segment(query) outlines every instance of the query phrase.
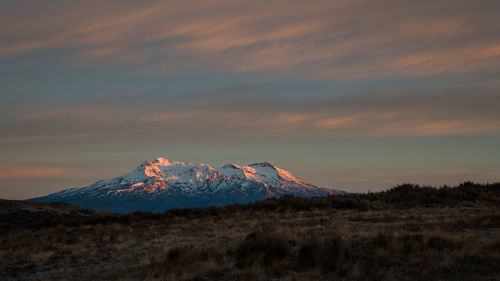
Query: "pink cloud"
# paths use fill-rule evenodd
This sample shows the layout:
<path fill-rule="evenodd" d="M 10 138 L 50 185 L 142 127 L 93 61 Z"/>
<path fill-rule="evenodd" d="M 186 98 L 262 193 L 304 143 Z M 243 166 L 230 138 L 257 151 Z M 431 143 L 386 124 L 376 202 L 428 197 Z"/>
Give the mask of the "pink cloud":
<path fill-rule="evenodd" d="M 32 165 L 26 165 L 4 164 L 0 164 L 0 179 L 13 179 L 17 178 L 21 179 L 44 178 L 70 178 L 75 176 L 78 171 L 69 168 L 59 167 L 55 167 Z"/>
<path fill-rule="evenodd" d="M 328 129 L 340 127 L 351 126 L 358 124 L 359 124 L 360 120 L 359 121 L 360 116 L 343 116 L 339 117 L 331 117 L 321 118 L 315 121 L 314 123 L 315 127 L 319 128 L 320 129 Z"/>
<path fill-rule="evenodd" d="M 405 136 L 420 135 L 487 134 L 496 134 L 500 132 L 500 116 L 498 112 L 499 101 L 497 92 L 482 88 L 450 89 L 439 91 L 408 93 L 371 93 L 347 96 L 325 101 L 311 101 L 300 104 L 280 103 L 264 100 L 249 102 L 217 103 L 200 106 L 181 106 L 175 103 L 143 106 L 117 106 L 113 103 L 96 106 L 38 108 L 34 106 L 29 106 L 12 111 L 12 116 L 8 115 L 9 123 L 4 123 L 0 132 L 0 139 L 15 140 L 20 138 L 51 137 L 116 136 L 129 134 L 133 137 L 152 134 L 157 138 L 170 138 L 193 139 L 200 137 L 222 138 L 235 135 L 243 137 L 265 136 L 274 137 L 292 137 L 300 135 L 313 137 L 336 136 L 369 136 L 392 135 Z"/>
<path fill-rule="evenodd" d="M 14 38 L 0 45 L 0 55 L 8 55 L 42 49 L 74 46 L 78 48 L 70 55 L 87 61 L 90 57 L 96 63 L 118 64 L 122 63 L 143 65 L 151 69 L 173 71 L 180 67 L 226 71 L 271 71 L 277 75 L 290 73 L 324 79 L 347 79 L 369 77 L 436 75 L 446 73 L 461 73 L 500 67 L 499 43 L 493 35 L 495 29 L 485 20 L 496 16 L 494 9 L 472 10 L 468 5 L 457 4 L 456 8 L 445 13 L 432 12 L 442 6 L 447 7 L 446 3 L 395 3 L 383 0 L 375 5 L 367 1 L 314 1 L 306 5 L 301 1 L 272 1 L 257 4 L 252 1 L 196 1 L 189 4 L 176 1 L 159 1 L 147 4 L 128 2 L 120 3 L 120 8 L 90 0 L 77 9 L 57 7 L 52 14 L 44 14 L 44 18 L 56 18 L 41 26 L 26 24 L 28 20 L 32 22 L 42 21 L 36 13 L 27 13 L 26 18 L 6 17 L 4 25 L 11 27 L 5 38 Z M 36 36 L 19 36 L 15 34 L 40 34 Z M 164 54 L 172 54 L 166 59 L 160 59 Z M 98 9 L 95 15 L 89 11 Z M 63 11 L 66 16 L 60 16 Z"/>

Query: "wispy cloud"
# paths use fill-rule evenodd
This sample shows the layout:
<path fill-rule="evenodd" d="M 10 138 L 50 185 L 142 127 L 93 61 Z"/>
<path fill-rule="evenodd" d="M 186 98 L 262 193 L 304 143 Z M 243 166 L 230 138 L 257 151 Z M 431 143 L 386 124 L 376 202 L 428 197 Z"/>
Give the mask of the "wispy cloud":
<path fill-rule="evenodd" d="M 79 172 L 71 168 L 60 167 L 41 166 L 33 165 L 26 165 L 4 164 L 0 164 L 0 179 L 15 179 L 17 178 L 22 179 L 45 178 L 70 178 L 75 176 Z"/>
<path fill-rule="evenodd" d="M 385 0 L 374 3 L 367 1 L 328 1 L 316 0 L 305 4 L 301 1 L 268 1 L 264 3 L 243 0 L 239 1 L 195 1 L 188 4 L 177 1 L 149 1 L 140 4 L 128 1 L 103 5 L 101 1 L 87 1 L 74 7 L 68 5 L 46 4 L 46 13 L 35 13 L 29 9 L 10 15 L 6 12 L 1 24 L 10 28 L 0 30 L 0 57 L 39 50 L 72 47 L 71 58 L 93 59 L 95 63 L 118 64 L 122 63 L 143 65 L 151 69 L 172 71 L 181 68 L 201 68 L 223 71 L 273 71 L 276 75 L 290 73 L 325 79 L 338 79 L 367 77 L 418 76 L 468 72 L 485 69 L 494 69 L 500 67 L 499 32 L 496 22 L 499 5 L 497 1 L 421 1 L 414 3 Z M 39 25 L 41 15 L 52 20 Z M 9 5 L 5 5 L 5 11 L 9 11 Z M 100 10 L 93 15 L 92 10 Z"/>
<path fill-rule="evenodd" d="M 314 124 L 317 128 L 324 129 L 329 129 L 339 127 L 347 126 L 351 126 L 355 125 L 360 122 L 360 117 L 358 116 L 342 116 L 340 117 L 332 117 L 320 118 L 315 121 Z"/>
<path fill-rule="evenodd" d="M 103 104 L 96 106 L 39 108 L 33 106 L 11 112 L 0 130 L 1 139 L 41 137 L 45 136 L 64 137 L 79 135 L 115 134 L 117 138 L 122 138 L 124 133 L 135 138 L 144 135 L 153 135 L 157 138 L 173 138 L 187 139 L 200 138 L 223 138 L 229 136 L 252 138 L 256 136 L 285 137 L 300 136 L 319 137 L 332 136 L 401 136 L 424 135 L 485 134 L 500 134 L 500 96 L 495 90 L 484 88 L 463 88 L 426 91 L 405 92 L 401 91 L 371 92 L 320 101 L 310 101 L 298 103 L 262 99 L 254 101 L 241 100 L 221 101 L 200 105 L 177 104 L 173 102 L 168 104 L 126 105 L 117 106 L 113 103 Z"/>

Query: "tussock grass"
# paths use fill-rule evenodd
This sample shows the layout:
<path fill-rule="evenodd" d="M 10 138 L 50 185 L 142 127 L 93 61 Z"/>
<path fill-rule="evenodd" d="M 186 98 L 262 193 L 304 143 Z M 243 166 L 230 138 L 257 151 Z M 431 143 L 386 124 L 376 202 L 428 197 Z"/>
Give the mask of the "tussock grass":
<path fill-rule="evenodd" d="M 465 183 L 457 187 L 434 188 L 403 185 L 384 192 L 315 198 L 300 198 L 288 197 L 267 200 L 248 205 L 170 210 L 164 213 L 138 212 L 126 215 L 91 212 L 58 212 L 55 217 L 50 216 L 50 212 L 37 209 L 47 219 L 37 223 L 36 213 L 30 213 L 30 218 L 17 225 L 12 217 L 0 229 L 0 279 L 7 280 L 298 280 L 500 280 L 500 208 L 500 186 Z M 14 214 L 19 214 L 15 207 L 9 206 Z M 10 214 L 4 211 L 2 217 Z"/>

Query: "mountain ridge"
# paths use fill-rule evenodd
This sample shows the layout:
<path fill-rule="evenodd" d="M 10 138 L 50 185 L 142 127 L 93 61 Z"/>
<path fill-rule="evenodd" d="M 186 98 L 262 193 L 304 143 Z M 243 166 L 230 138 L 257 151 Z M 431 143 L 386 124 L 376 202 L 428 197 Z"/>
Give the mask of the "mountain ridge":
<path fill-rule="evenodd" d="M 86 187 L 66 189 L 46 196 L 30 199 L 30 201 L 45 202 L 61 202 L 70 203 L 97 210 L 125 213 L 141 210 L 148 211 L 162 211 L 174 208 L 201 207 L 213 205 L 218 206 L 242 203 L 249 203 L 268 198 L 290 195 L 307 197 L 337 194 L 344 194 L 345 192 L 316 186 L 307 182 L 288 171 L 277 167 L 268 162 L 263 162 L 242 166 L 233 163 L 215 167 L 202 163 L 196 165 L 188 162 L 173 161 L 162 157 L 151 160 L 147 160 L 130 172 L 122 176 L 107 180 L 100 180 L 91 185 Z"/>

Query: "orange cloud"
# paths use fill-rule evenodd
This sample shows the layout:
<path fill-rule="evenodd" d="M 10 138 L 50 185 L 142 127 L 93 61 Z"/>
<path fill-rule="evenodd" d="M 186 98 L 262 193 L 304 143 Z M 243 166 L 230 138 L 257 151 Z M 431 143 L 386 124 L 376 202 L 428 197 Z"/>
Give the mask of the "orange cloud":
<path fill-rule="evenodd" d="M 98 106 L 62 107 L 39 109 L 32 106 L 11 111 L 12 117 L 7 111 L 3 113 L 7 118 L 0 130 L 0 140 L 15 140 L 27 138 L 51 138 L 93 136 L 152 135 L 156 138 L 174 138 L 192 139 L 209 135 L 214 138 L 222 138 L 233 135 L 250 137 L 254 136 L 287 137 L 301 136 L 320 137 L 330 136 L 433 135 L 473 134 L 496 134 L 500 133 L 499 95 L 494 90 L 483 88 L 471 88 L 469 89 L 448 89 L 439 91 L 408 93 L 369 93 L 346 96 L 330 100 L 304 102 L 300 104 L 269 101 L 264 99 L 252 101 L 233 99 L 233 103 L 215 103 L 201 106 L 189 106 L 172 103 L 143 106 L 117 106 L 112 102 Z"/>
<path fill-rule="evenodd" d="M 323 118 L 319 119 L 314 122 L 314 126 L 321 129 L 327 129 L 340 127 L 351 126 L 356 124 L 359 123 L 359 116 L 343 116 L 341 117 L 331 117 Z"/>
<path fill-rule="evenodd" d="M 29 178 L 59 178 L 72 177 L 75 175 L 75 171 L 73 169 L 58 167 L 48 167 L 44 166 L 28 165 L 0 164 L 0 179 Z"/>
<path fill-rule="evenodd" d="M 290 73 L 325 79 L 346 79 L 372 77 L 437 75 L 445 73 L 463 73 L 484 69 L 494 69 L 500 67 L 498 32 L 485 19 L 496 17 L 495 9 L 480 9 L 471 14 L 471 6 L 475 3 L 454 4 L 455 9 L 442 13 L 437 12 L 449 2 L 395 3 L 383 0 L 376 5 L 368 1 L 326 1 L 316 0 L 306 5 L 301 1 L 270 1 L 262 4 L 247 0 L 235 1 L 195 1 L 188 4 L 177 1 L 158 1 L 146 4 L 122 3 L 118 7 L 91 0 L 78 9 L 58 7 L 56 15 L 44 14 L 44 18 L 56 18 L 39 27 L 25 23 L 37 21 L 36 14 L 28 14 L 24 17 L 6 17 L 4 25 L 12 27 L 0 45 L 0 55 L 9 55 L 42 49 L 75 46 L 72 56 L 94 59 L 96 63 L 120 64 L 125 63 L 144 65 L 153 69 L 179 70 L 179 66 L 224 71 L 272 71 L 278 75 Z M 13 36 L 16 34 L 40 34 L 36 36 Z M 100 10 L 93 16 L 92 10 Z M 66 16 L 58 16 L 62 11 Z"/>
<path fill-rule="evenodd" d="M 478 117 L 444 118 L 434 119 L 421 117 L 422 111 L 407 111 L 409 112 L 393 111 L 383 112 L 383 108 L 379 112 L 371 110 L 367 113 L 348 113 L 342 114 L 338 112 L 333 115 L 317 112 L 291 112 L 287 113 L 275 112 L 249 112 L 243 109 L 239 111 L 235 109 L 207 108 L 202 110 L 196 109 L 179 113 L 175 112 L 143 115 L 138 119 L 143 123 L 155 124 L 175 128 L 181 127 L 194 129 L 199 128 L 231 131 L 233 132 L 241 130 L 249 134 L 256 132 L 270 134 L 279 132 L 303 134 L 304 133 L 311 134 L 362 135 L 442 135 L 472 133 L 485 133 L 498 132 L 500 126 L 500 120 L 496 120 L 489 117 L 480 118 Z"/>

